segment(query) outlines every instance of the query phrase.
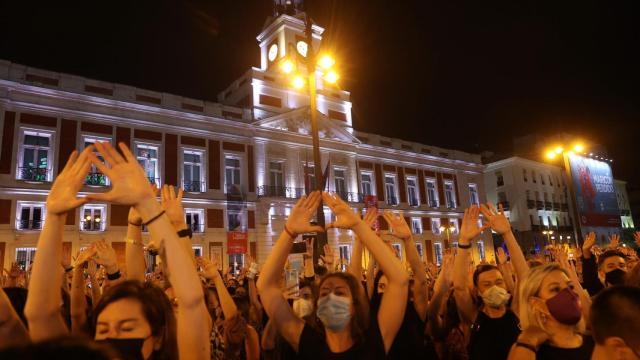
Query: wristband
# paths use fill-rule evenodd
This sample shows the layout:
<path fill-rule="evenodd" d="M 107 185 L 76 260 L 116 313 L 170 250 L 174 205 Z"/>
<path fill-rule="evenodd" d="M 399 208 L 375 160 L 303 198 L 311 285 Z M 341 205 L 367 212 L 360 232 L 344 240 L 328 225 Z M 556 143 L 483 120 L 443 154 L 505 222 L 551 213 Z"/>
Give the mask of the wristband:
<path fill-rule="evenodd" d="M 537 353 L 537 348 L 533 345 L 523 342 L 518 341 L 515 344 L 516 347 L 522 347 L 527 349 L 535 353 Z"/>
<path fill-rule="evenodd" d="M 470 243 L 466 245 L 458 243 L 458 248 L 463 249 L 469 249 L 473 246 Z"/>
<path fill-rule="evenodd" d="M 293 233 L 290 231 L 288 229 L 285 223 L 284 228 L 284 232 L 286 232 L 291 238 L 292 239 L 296 239 L 298 235 Z"/>
<path fill-rule="evenodd" d="M 121 276 L 121 274 L 119 270 L 112 274 L 107 274 L 107 279 L 110 280 L 116 280 L 120 278 Z"/>
<path fill-rule="evenodd" d="M 147 226 L 149 225 L 159 218 L 163 215 L 165 214 L 165 210 L 162 210 L 161 212 L 152 218 L 148 221 L 147 222 L 143 222 L 142 225 Z"/>
<path fill-rule="evenodd" d="M 140 240 L 134 240 L 130 238 L 125 238 L 125 242 L 133 245 L 144 246 L 143 242 L 140 238 Z"/>
<path fill-rule="evenodd" d="M 188 229 L 184 229 L 177 232 L 178 237 L 183 238 L 183 237 L 187 237 L 192 238 L 193 232 L 190 228 L 186 228 Z"/>
<path fill-rule="evenodd" d="M 142 223 L 138 224 L 130 222 L 128 222 L 130 226 L 131 225 L 137 227 L 141 227 Z"/>

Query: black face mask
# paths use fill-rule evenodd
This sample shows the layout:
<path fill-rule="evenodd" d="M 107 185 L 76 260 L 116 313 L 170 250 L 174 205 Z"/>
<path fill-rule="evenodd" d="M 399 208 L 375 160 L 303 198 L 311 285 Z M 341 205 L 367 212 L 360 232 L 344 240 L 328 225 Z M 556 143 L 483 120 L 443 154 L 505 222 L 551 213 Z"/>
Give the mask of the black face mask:
<path fill-rule="evenodd" d="M 145 338 L 129 338 L 125 339 L 113 338 L 107 338 L 102 340 L 98 340 L 97 342 L 107 344 L 114 349 L 119 353 L 123 360 L 143 360 L 142 352 L 142 348 L 144 343 L 149 337 Z"/>
<path fill-rule="evenodd" d="M 236 291 L 236 287 L 234 286 L 230 286 L 228 287 L 227 288 L 227 289 L 230 295 L 232 296 L 234 295 Z"/>
<path fill-rule="evenodd" d="M 626 272 L 623 270 L 619 269 L 615 269 L 615 270 L 610 271 L 605 274 L 605 282 L 611 285 L 623 285 L 625 281 Z"/>

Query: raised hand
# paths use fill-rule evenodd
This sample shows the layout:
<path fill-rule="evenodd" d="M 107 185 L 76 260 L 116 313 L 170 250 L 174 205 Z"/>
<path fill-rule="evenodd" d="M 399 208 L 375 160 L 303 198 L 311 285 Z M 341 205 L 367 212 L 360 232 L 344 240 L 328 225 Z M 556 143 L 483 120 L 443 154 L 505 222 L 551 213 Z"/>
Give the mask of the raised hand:
<path fill-rule="evenodd" d="M 469 245 L 474 238 L 480 235 L 482 231 L 489 227 L 489 225 L 479 226 L 478 224 L 480 209 L 475 205 L 473 205 L 465 210 L 462 223 L 460 228 L 459 239 L 459 243 L 462 245 Z M 503 227 L 502 220 L 498 214 L 491 214 L 494 218 L 495 223 L 501 227 Z M 507 220 L 507 231 L 510 229 Z M 488 213 L 489 209 L 487 209 Z"/>
<path fill-rule="evenodd" d="M 371 207 L 366 210 L 365 216 L 364 214 L 363 221 L 373 230 L 375 230 L 375 224 L 376 220 L 378 217 L 378 209 L 374 207 Z"/>
<path fill-rule="evenodd" d="M 93 155 L 93 146 L 88 146 L 79 156 L 77 151 L 73 151 L 63 170 L 56 178 L 47 197 L 46 209 L 48 213 L 58 215 L 64 214 L 73 209 L 87 202 L 87 198 L 82 198 L 78 199 L 77 196 L 85 181 L 90 168 L 90 156 Z"/>
<path fill-rule="evenodd" d="M 98 264 L 92 259 L 90 259 L 87 264 L 87 268 L 86 271 L 90 278 L 91 278 L 95 279 L 98 271 Z"/>
<path fill-rule="evenodd" d="M 610 240 L 609 248 L 613 249 L 617 249 L 619 245 L 620 240 L 620 236 L 617 234 L 613 234 L 609 236 L 609 242 Z"/>
<path fill-rule="evenodd" d="M 329 269 L 333 269 L 334 259 L 334 254 L 332 249 L 330 245 L 329 244 L 325 244 L 323 248 L 324 254 L 325 255 L 320 255 L 320 258 Z"/>
<path fill-rule="evenodd" d="M 322 199 L 327 206 L 329 207 L 336 217 L 336 221 L 331 223 L 326 226 L 327 229 L 332 228 L 338 228 L 345 229 L 354 227 L 363 221 L 344 201 L 335 195 L 327 192 L 322 192 Z"/>
<path fill-rule="evenodd" d="M 483 214 L 484 218 L 488 223 L 493 231 L 497 232 L 498 234 L 503 235 L 511 231 L 511 226 L 508 220 L 504 214 L 502 204 L 499 204 L 499 209 L 497 210 L 492 204 L 488 203 L 487 205 L 481 204 L 480 212 Z"/>
<path fill-rule="evenodd" d="M 640 247 L 640 231 L 636 231 L 635 233 L 634 231 L 634 238 L 636 245 Z"/>
<path fill-rule="evenodd" d="M 412 232 L 405 220 L 402 212 L 395 214 L 390 210 L 384 210 L 383 217 L 388 224 L 392 231 L 392 235 L 404 241 L 409 241 L 412 237 Z"/>
<path fill-rule="evenodd" d="M 497 252 L 498 263 L 502 265 L 507 263 L 507 256 L 503 248 L 502 247 L 498 247 Z"/>
<path fill-rule="evenodd" d="M 305 240 L 306 244 L 306 248 L 307 250 L 305 254 L 304 255 L 309 258 L 313 259 L 314 253 L 314 238 L 310 238 L 310 239 Z"/>
<path fill-rule="evenodd" d="M 96 142 L 95 146 L 103 157 L 110 167 L 108 167 L 104 164 L 92 153 L 88 154 L 92 163 L 97 167 L 99 171 L 108 176 L 112 183 L 112 187 L 111 191 L 104 193 L 87 194 L 87 199 L 102 201 L 106 201 L 126 205 L 136 205 L 144 200 L 155 197 L 155 194 L 149 185 L 149 181 L 134 156 L 126 145 L 123 142 L 118 145 L 125 157 L 121 156 L 111 144 L 106 142 Z"/>
<path fill-rule="evenodd" d="M 590 258 L 591 254 L 591 250 L 595 244 L 596 239 L 596 235 L 594 232 L 590 232 L 585 238 L 582 248 L 584 258 Z"/>
<path fill-rule="evenodd" d="M 294 234 L 299 234 L 311 232 L 325 232 L 320 226 L 310 224 L 311 219 L 315 213 L 317 208 L 320 204 L 321 196 L 318 191 L 314 191 L 307 197 L 306 195 L 301 198 L 292 209 L 285 226 L 288 231 Z"/>
<path fill-rule="evenodd" d="M 79 252 L 75 259 L 73 267 L 83 266 L 82 265 L 87 262 L 96 254 L 96 250 L 94 245 L 93 244 L 91 245 L 85 249 Z"/>
<path fill-rule="evenodd" d="M 106 243 L 103 239 L 94 243 L 95 250 L 95 254 L 94 259 L 97 263 L 105 267 L 108 274 L 112 274 L 118 271 L 117 257 L 115 251 L 110 244 Z"/>
<path fill-rule="evenodd" d="M 181 226 L 185 224 L 185 219 L 184 210 L 182 204 L 183 190 L 181 187 L 179 190 L 177 196 L 173 185 L 168 185 L 164 184 L 162 188 L 161 193 L 161 203 L 163 210 L 165 210 L 167 215 L 174 226 L 175 227 Z"/>
<path fill-rule="evenodd" d="M 218 263 L 214 260 L 210 261 L 203 257 L 199 257 L 195 259 L 197 263 L 202 269 L 202 273 L 205 278 L 209 280 L 213 280 L 217 278 L 222 277 L 221 276 L 218 270 Z"/>

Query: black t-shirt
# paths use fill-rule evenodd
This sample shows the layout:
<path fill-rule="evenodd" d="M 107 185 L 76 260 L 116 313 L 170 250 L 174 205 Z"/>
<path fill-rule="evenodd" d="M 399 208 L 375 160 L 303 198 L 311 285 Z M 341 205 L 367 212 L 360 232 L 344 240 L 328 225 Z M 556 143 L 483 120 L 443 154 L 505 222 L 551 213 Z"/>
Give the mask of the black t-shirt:
<path fill-rule="evenodd" d="M 358 360 L 381 359 L 385 358 L 384 344 L 378 327 L 375 321 L 372 322 L 365 334 L 363 341 L 355 344 L 348 350 L 341 353 L 335 353 L 331 352 L 326 342 L 324 334 L 314 329 L 306 323 L 300 337 L 299 343 L 298 356 L 302 359 L 314 359 L 323 360 L 327 359 L 336 360 L 346 360 L 351 359 Z"/>
<path fill-rule="evenodd" d="M 582 335 L 583 341 L 580 347 L 571 349 L 554 347 L 546 343 L 540 346 L 536 355 L 536 359 L 543 360 L 590 360 L 595 345 L 593 339 L 589 336 Z"/>
<path fill-rule="evenodd" d="M 427 343 L 424 333 L 425 329 L 425 322 L 421 320 L 412 301 L 410 299 L 407 303 L 403 322 L 389 351 L 388 355 L 388 359 L 392 360 L 397 359 L 436 359 L 436 355 L 434 347 Z"/>
<path fill-rule="evenodd" d="M 520 333 L 519 324 L 519 320 L 511 310 L 507 310 L 505 314 L 499 318 L 491 318 L 480 310 L 475 322 L 472 326 L 469 347 L 469 356 L 470 360 L 476 360 L 485 359 L 498 360 L 507 359 L 511 347 L 516 341 Z"/>

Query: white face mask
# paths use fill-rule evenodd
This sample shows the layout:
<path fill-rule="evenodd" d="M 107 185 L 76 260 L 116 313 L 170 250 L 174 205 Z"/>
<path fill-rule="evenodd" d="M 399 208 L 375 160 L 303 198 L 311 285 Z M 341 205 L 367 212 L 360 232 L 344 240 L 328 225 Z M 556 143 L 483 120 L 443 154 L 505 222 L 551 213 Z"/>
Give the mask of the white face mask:
<path fill-rule="evenodd" d="M 484 303 L 488 306 L 494 308 L 498 308 L 506 304 L 509 300 L 511 296 L 507 291 L 507 290 L 501 287 L 495 285 L 485 291 L 481 296 Z"/>
<path fill-rule="evenodd" d="M 304 299 L 300 298 L 302 299 L 298 299 L 294 300 L 293 305 L 293 310 L 296 315 L 300 318 L 302 318 L 308 315 L 313 313 L 313 304 L 310 300 Z"/>

